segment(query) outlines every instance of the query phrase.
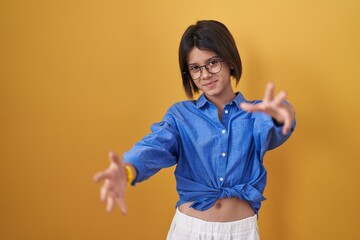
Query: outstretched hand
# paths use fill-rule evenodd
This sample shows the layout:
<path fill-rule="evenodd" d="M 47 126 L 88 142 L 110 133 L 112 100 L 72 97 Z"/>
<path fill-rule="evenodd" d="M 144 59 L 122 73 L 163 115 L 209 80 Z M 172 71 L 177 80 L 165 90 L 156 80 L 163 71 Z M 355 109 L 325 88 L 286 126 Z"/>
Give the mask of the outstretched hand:
<path fill-rule="evenodd" d="M 108 212 L 112 212 L 116 203 L 120 207 L 121 213 L 125 215 L 127 214 L 127 209 L 125 201 L 125 193 L 127 186 L 127 182 L 126 175 L 122 160 L 120 160 L 118 156 L 114 152 L 109 152 L 110 166 L 106 170 L 98 172 L 94 175 L 93 180 L 96 182 L 105 181 L 100 191 L 100 199 L 102 202 L 106 202 L 106 209 Z"/>
<path fill-rule="evenodd" d="M 294 121 L 295 112 L 292 106 L 284 102 L 287 96 L 286 92 L 282 91 L 274 97 L 274 83 L 268 83 L 265 92 L 264 96 L 263 101 L 257 104 L 245 103 L 240 103 L 240 107 L 246 111 L 251 112 L 261 112 L 265 113 L 269 115 L 278 123 L 283 125 L 282 132 L 285 136 L 290 130 Z"/>

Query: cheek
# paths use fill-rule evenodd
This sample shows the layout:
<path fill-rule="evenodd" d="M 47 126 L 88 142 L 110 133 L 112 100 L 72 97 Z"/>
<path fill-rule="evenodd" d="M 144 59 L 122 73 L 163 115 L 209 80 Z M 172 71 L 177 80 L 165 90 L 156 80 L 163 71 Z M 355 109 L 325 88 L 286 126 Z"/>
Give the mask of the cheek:
<path fill-rule="evenodd" d="M 226 72 L 230 77 L 232 70 L 229 68 L 227 68 L 226 71 Z"/>
<path fill-rule="evenodd" d="M 223 69 L 220 74 L 219 77 L 224 81 L 230 81 L 230 75 L 231 77 L 230 73 L 230 70 L 228 69 Z"/>
<path fill-rule="evenodd" d="M 198 80 L 193 82 L 195 83 L 195 84 L 197 88 L 201 89 L 201 86 L 199 82 L 201 81 Z"/>

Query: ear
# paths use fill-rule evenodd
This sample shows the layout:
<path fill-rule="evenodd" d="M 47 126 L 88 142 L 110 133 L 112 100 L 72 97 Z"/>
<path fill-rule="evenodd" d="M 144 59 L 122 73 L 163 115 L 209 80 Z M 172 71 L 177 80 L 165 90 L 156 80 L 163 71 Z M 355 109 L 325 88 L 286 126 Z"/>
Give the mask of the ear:
<path fill-rule="evenodd" d="M 234 74 L 234 68 L 231 64 L 230 66 L 230 73 L 231 75 Z"/>

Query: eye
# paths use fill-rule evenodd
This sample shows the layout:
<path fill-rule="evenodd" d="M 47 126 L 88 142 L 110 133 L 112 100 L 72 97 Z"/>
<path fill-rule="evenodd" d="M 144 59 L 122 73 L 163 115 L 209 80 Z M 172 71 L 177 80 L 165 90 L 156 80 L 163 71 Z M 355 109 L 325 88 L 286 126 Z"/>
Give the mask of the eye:
<path fill-rule="evenodd" d="M 210 67 L 211 65 L 215 65 L 219 63 L 219 60 L 217 59 L 211 59 L 209 62 Z"/>
<path fill-rule="evenodd" d="M 190 72 L 195 72 L 199 71 L 199 66 L 194 65 L 190 65 L 188 68 Z"/>
<path fill-rule="evenodd" d="M 210 59 L 208 64 L 207 65 L 208 68 L 214 68 L 218 66 L 220 62 L 220 60 L 218 59 Z"/>

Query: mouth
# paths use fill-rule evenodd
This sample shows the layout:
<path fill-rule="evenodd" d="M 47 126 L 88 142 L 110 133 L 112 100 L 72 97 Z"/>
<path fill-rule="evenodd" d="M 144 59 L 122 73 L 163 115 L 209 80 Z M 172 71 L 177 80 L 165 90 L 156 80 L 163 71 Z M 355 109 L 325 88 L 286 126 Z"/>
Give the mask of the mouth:
<path fill-rule="evenodd" d="M 204 84 L 203 83 L 203 87 L 211 87 L 215 85 L 215 83 L 219 80 L 215 80 L 213 81 L 208 82 Z"/>

